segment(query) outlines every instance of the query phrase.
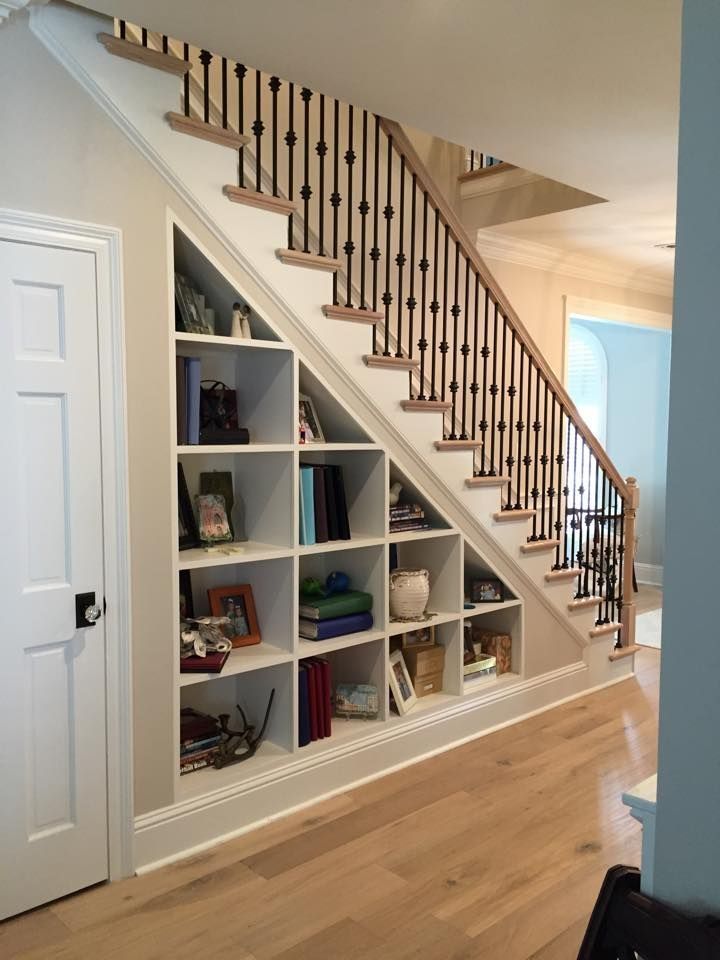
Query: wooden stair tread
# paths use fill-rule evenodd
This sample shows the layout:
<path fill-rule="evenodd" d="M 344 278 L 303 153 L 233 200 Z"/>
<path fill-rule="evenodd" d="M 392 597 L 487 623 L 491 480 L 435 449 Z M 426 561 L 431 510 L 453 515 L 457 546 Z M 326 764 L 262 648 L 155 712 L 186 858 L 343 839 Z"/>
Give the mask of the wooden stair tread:
<path fill-rule="evenodd" d="M 220 145 L 237 149 L 250 142 L 250 138 L 239 134 L 232 130 L 226 129 L 180 113 L 171 111 L 166 114 L 165 118 L 174 131 L 182 133 Z"/>
<path fill-rule="evenodd" d="M 500 162 L 489 166 L 477 168 L 463 173 L 458 176 L 458 182 L 464 182 L 484 179 L 500 173 L 511 171 L 518 168 L 510 163 L 501 160 Z"/>
<path fill-rule="evenodd" d="M 342 268 L 341 260 L 332 258 L 285 248 L 276 250 L 276 255 L 280 261 L 287 265 L 302 267 L 323 271 L 334 272 Z"/>
<path fill-rule="evenodd" d="M 456 451 L 475 450 L 483 446 L 483 440 L 459 439 L 447 439 L 435 441 L 434 446 L 439 451 Z"/>
<path fill-rule="evenodd" d="M 608 659 L 613 662 L 635 654 L 641 651 L 641 647 L 635 643 L 630 645 L 613 650 L 611 654 L 609 654 Z"/>
<path fill-rule="evenodd" d="M 532 509 L 522 509 L 518 510 L 505 510 L 494 513 L 492 518 L 497 522 L 512 522 L 527 521 L 535 516 L 536 511 Z"/>
<path fill-rule="evenodd" d="M 108 33 L 98 33 L 97 38 L 109 53 L 139 63 L 179 76 L 183 76 L 193 68 L 191 63 L 160 51 L 153 50 L 128 40 L 120 38 Z"/>
<path fill-rule="evenodd" d="M 361 323 L 372 324 L 376 323 L 384 319 L 384 314 L 380 312 L 367 309 L 328 304 L 322 307 L 323 313 L 327 318 Z"/>
<path fill-rule="evenodd" d="M 545 580 L 548 582 L 567 582 L 575 579 L 584 572 L 581 568 L 561 568 L 561 569 L 551 571 L 545 574 Z"/>
<path fill-rule="evenodd" d="M 401 406 L 404 411 L 409 412 L 444 412 L 452 408 L 452 404 L 450 401 L 409 399 L 401 401 Z"/>
<path fill-rule="evenodd" d="M 299 211 L 299 205 L 295 202 L 282 197 L 276 197 L 272 195 L 228 184 L 223 187 L 223 192 L 226 197 L 233 202 L 266 210 L 284 215 L 289 215 Z"/>
<path fill-rule="evenodd" d="M 521 552 L 525 554 L 548 552 L 554 551 L 561 542 L 558 540 L 546 539 L 542 540 L 530 541 L 520 546 Z"/>
<path fill-rule="evenodd" d="M 610 622 L 612 623 L 603 624 L 593 627 L 589 632 L 590 639 L 592 639 L 607 635 L 616 633 L 622 629 L 622 624 L 618 622 Z"/>
<path fill-rule="evenodd" d="M 372 367 L 403 370 L 414 370 L 419 366 L 419 361 L 405 357 L 401 357 L 377 355 L 365 355 L 363 359 L 367 367 Z"/>
<path fill-rule="evenodd" d="M 570 612 L 596 606 L 604 602 L 604 598 L 597 596 L 591 596 L 589 597 L 577 598 L 568 603 L 567 607 Z"/>
<path fill-rule="evenodd" d="M 469 488 L 498 487 L 506 485 L 511 482 L 509 477 L 484 475 L 486 476 L 474 476 L 465 480 L 465 486 Z"/>

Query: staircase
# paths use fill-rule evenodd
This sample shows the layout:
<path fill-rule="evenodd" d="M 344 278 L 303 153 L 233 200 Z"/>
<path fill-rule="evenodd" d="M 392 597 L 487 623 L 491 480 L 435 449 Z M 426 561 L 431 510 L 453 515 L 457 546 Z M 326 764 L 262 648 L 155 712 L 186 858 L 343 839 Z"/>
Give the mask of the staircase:
<path fill-rule="evenodd" d="M 624 480 L 586 424 L 484 264 L 456 215 L 425 169 L 400 125 L 329 97 L 119 20 L 114 31 L 97 37 L 110 54 L 144 64 L 178 78 L 180 103 L 168 102 L 164 119 L 174 133 L 219 145 L 237 156 L 237 182 L 217 184 L 228 203 L 254 207 L 287 222 L 287 244 L 274 252 L 283 266 L 330 273 L 333 298 L 321 308 L 324 319 L 340 324 L 361 324 L 368 332 L 362 362 L 370 373 L 371 395 L 389 404 L 398 429 L 427 455 L 431 444 L 433 467 L 520 567 L 536 580 L 589 643 L 605 638 L 611 661 L 635 653 L 632 563 L 638 490 L 634 479 Z"/>

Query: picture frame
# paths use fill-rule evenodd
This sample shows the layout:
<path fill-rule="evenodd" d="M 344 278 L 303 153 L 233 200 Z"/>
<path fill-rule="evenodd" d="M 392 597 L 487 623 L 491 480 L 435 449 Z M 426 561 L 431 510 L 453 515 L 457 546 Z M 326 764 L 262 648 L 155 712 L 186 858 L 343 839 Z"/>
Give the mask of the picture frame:
<path fill-rule="evenodd" d="M 225 632 L 227 636 L 231 641 L 234 648 L 253 645 L 261 643 L 261 637 L 251 585 L 247 584 L 208 588 L 208 597 L 211 614 L 215 616 L 228 616 L 231 622 Z"/>
<path fill-rule="evenodd" d="M 505 596 L 503 582 L 497 578 L 487 577 L 473 580 L 471 586 L 471 599 L 473 603 L 493 603 L 504 602 Z"/>
<path fill-rule="evenodd" d="M 188 278 L 179 273 L 175 273 L 175 296 L 178 309 L 177 316 L 183 332 L 196 334 L 211 335 L 214 331 L 206 316 L 204 308 L 201 304 L 201 295 L 192 286 Z"/>
<path fill-rule="evenodd" d="M 399 715 L 406 715 L 417 702 L 417 697 L 401 650 L 395 650 L 389 655 L 389 684 Z"/>
<path fill-rule="evenodd" d="M 224 498 L 221 494 L 199 494 L 195 498 L 198 520 L 198 533 L 201 543 L 204 545 L 228 542 L 232 541 L 232 534 Z"/>
<path fill-rule="evenodd" d="M 179 551 L 198 547 L 200 543 L 198 529 L 194 511 L 183 469 L 182 463 L 178 463 L 178 515 Z"/>
<path fill-rule="evenodd" d="M 435 625 L 428 625 L 402 634 L 402 645 L 403 649 L 410 648 L 429 647 L 435 645 Z"/>
<path fill-rule="evenodd" d="M 309 396 L 303 394 L 299 394 L 298 401 L 298 432 L 299 442 L 304 443 L 325 443 L 325 438 L 318 417 L 314 402 Z M 303 429 L 305 433 L 303 438 Z"/>
<path fill-rule="evenodd" d="M 191 575 L 190 570 L 179 570 L 179 613 L 180 621 L 185 621 L 189 619 L 193 619 L 195 615 L 194 610 Z"/>

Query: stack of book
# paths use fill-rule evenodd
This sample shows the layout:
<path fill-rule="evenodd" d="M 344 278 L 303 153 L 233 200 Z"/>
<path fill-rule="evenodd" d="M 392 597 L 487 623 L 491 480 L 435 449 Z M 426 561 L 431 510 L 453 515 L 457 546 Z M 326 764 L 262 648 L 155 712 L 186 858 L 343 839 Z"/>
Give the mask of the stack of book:
<path fill-rule="evenodd" d="M 338 465 L 316 465 L 300 464 L 300 544 L 309 545 L 336 540 L 351 540 L 346 497 L 342 467 Z"/>
<path fill-rule="evenodd" d="M 423 507 L 419 504 L 398 503 L 397 505 L 390 507 L 389 516 L 389 527 L 390 533 L 397 532 L 406 532 L 431 529 L 430 523 L 426 521 Z"/>
<path fill-rule="evenodd" d="M 363 591 L 348 590 L 325 597 L 300 595 L 299 620 L 299 633 L 302 638 L 313 640 L 323 640 L 371 629 L 373 625 L 373 617 L 371 612 L 373 601 L 372 595 Z"/>
<path fill-rule="evenodd" d="M 318 657 L 303 660 L 299 665 L 299 746 L 303 747 L 311 742 L 331 736 L 332 705 L 331 700 L 331 678 L 330 663 L 324 658 Z"/>
<path fill-rule="evenodd" d="M 219 730 L 216 718 L 196 711 L 192 708 L 182 708 L 180 716 L 180 774 L 183 775 L 213 765 L 221 739 L 221 734 Z"/>

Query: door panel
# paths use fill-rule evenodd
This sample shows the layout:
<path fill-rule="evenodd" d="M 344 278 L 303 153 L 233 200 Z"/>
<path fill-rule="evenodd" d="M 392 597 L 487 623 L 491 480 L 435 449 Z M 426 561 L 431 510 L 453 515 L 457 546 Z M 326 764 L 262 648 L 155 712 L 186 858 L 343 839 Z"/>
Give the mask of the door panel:
<path fill-rule="evenodd" d="M 0 634 L 0 730 L 0 804 L 0 917 L 12 915 L 108 877 L 105 701 L 105 634 L 103 618 L 94 626 L 76 627 L 75 594 L 94 591 L 101 606 L 104 594 L 96 284 L 94 256 L 89 253 L 0 240 L 0 407 L 3 413 L 3 464 L 0 474 L 0 594 L 6 627 Z"/>

